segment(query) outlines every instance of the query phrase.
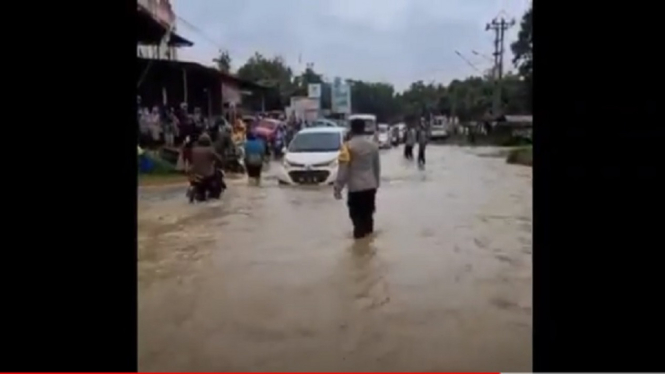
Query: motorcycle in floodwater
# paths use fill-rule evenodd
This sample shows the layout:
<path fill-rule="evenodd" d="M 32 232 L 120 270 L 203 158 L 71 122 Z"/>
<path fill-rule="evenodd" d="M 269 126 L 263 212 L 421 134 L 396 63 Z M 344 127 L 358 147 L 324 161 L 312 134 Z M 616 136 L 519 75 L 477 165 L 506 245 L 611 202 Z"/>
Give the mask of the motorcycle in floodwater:
<path fill-rule="evenodd" d="M 227 187 L 224 178 L 224 173 L 220 168 L 216 168 L 214 174 L 208 178 L 201 175 L 195 174 L 190 175 L 190 186 L 187 192 L 187 196 L 190 203 L 197 202 L 203 202 L 209 199 L 219 199 L 224 191 Z"/>
<path fill-rule="evenodd" d="M 274 159 L 278 160 L 282 158 L 284 154 L 284 143 L 282 139 L 275 139 L 273 146 L 274 150 L 273 151 L 273 155 Z"/>
<path fill-rule="evenodd" d="M 229 149 L 225 156 L 225 161 L 224 170 L 230 173 L 239 174 L 245 174 L 244 157 L 244 144 L 237 144 L 231 149 Z"/>

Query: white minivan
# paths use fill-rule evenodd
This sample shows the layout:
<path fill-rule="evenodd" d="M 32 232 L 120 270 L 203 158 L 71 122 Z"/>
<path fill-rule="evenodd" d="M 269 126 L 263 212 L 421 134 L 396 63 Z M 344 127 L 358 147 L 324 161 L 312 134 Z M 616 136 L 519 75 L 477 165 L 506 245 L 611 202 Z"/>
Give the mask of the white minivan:
<path fill-rule="evenodd" d="M 344 141 L 345 128 L 337 127 L 310 127 L 298 132 L 288 146 L 287 151 L 283 158 L 283 165 L 277 176 L 279 184 L 298 185 L 326 185 L 333 184 L 337 177 L 338 169 L 338 157 Z"/>

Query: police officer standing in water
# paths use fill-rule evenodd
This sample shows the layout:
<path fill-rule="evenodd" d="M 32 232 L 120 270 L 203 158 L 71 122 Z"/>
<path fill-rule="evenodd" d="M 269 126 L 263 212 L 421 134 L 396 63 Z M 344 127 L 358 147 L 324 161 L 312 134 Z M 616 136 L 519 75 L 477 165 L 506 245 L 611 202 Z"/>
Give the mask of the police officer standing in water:
<path fill-rule="evenodd" d="M 353 235 L 355 239 L 360 239 L 374 232 L 373 216 L 375 211 L 375 203 L 376 193 L 380 183 L 380 161 L 378 144 L 364 136 L 365 130 L 365 122 L 359 118 L 350 122 L 350 138 L 344 143 L 339 156 L 339 169 L 334 188 L 334 195 L 337 200 L 342 198 L 341 192 L 346 186 L 348 191 L 347 202 L 350 217 L 354 226 Z"/>

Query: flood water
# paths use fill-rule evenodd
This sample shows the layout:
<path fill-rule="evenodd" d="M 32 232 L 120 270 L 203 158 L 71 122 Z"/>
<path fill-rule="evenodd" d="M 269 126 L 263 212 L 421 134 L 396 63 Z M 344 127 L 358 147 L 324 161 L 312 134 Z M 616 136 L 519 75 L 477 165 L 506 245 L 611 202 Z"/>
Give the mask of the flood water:
<path fill-rule="evenodd" d="M 268 172 L 261 187 L 247 186 L 243 180 L 229 181 L 229 188 L 220 202 L 190 205 L 184 195 L 184 186 L 140 189 L 139 194 L 138 233 L 138 315 L 139 371 L 477 371 L 532 372 L 532 168 L 506 164 L 504 158 L 492 157 L 493 149 L 429 146 L 426 171 L 401 159 L 401 148 L 382 152 L 382 183 L 377 195 L 376 234 L 372 238 L 354 241 L 344 201 L 333 200 L 331 187 L 305 188 L 279 186 Z"/>

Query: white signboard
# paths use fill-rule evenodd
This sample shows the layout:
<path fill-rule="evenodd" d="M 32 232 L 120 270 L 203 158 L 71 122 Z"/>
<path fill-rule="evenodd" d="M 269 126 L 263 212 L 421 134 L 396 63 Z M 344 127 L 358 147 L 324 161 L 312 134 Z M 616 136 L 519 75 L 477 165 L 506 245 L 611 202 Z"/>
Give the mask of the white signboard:
<path fill-rule="evenodd" d="M 291 97 L 291 107 L 294 113 L 295 117 L 304 120 L 312 121 L 319 117 L 319 100 L 306 97 Z"/>
<path fill-rule="evenodd" d="M 332 111 L 335 113 L 340 113 L 351 114 L 351 90 L 350 86 L 346 82 L 342 82 L 340 78 L 335 78 L 334 82 L 332 86 Z"/>
<path fill-rule="evenodd" d="M 321 91 L 322 85 L 320 84 L 308 84 L 308 98 L 316 99 L 320 99 L 321 97 Z"/>

